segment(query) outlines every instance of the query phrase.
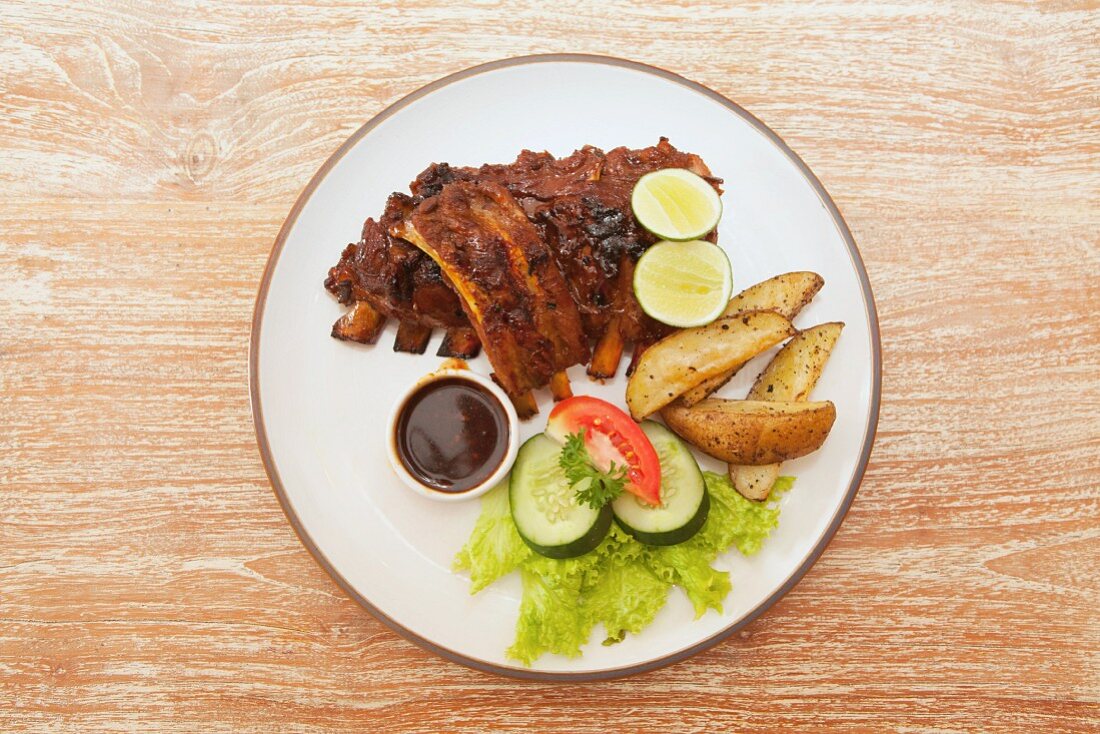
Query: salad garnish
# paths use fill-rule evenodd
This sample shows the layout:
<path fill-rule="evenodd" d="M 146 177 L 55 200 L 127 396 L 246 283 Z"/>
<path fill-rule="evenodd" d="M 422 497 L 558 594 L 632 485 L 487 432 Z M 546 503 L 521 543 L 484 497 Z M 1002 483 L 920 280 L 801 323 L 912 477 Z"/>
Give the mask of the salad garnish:
<path fill-rule="evenodd" d="M 617 465 L 612 461 L 607 471 L 602 471 L 595 465 L 586 448 L 585 441 L 585 431 L 583 430 L 567 435 L 559 460 L 559 464 L 570 484 L 576 491 L 576 501 L 593 509 L 599 509 L 619 496 L 625 489 L 627 478 L 627 465 Z"/>

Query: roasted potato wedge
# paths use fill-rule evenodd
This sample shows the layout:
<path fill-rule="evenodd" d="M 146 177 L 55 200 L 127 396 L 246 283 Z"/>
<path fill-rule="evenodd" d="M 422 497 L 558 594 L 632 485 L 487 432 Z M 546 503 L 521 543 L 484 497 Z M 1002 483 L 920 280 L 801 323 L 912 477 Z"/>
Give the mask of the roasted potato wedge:
<path fill-rule="evenodd" d="M 772 488 L 779 476 L 781 464 L 776 463 L 757 466 L 734 464 L 730 464 L 728 469 L 731 482 L 736 490 L 745 498 L 756 501 L 763 501 L 767 499 Z"/>
<path fill-rule="evenodd" d="M 824 285 L 824 279 L 816 273 L 801 271 L 779 275 L 747 288 L 729 301 L 723 316 L 733 316 L 740 312 L 754 310 L 773 310 L 791 321 Z M 740 363 L 705 381 L 685 392 L 682 398 L 684 404 L 689 407 L 709 396 L 732 378 L 744 363 Z"/>
<path fill-rule="evenodd" d="M 830 322 L 804 330 L 788 342 L 773 359 L 757 379 L 748 396 L 749 400 L 784 401 L 805 401 L 819 378 L 827 360 L 843 328 L 843 322 Z M 748 499 L 761 501 L 767 498 L 774 483 L 780 473 L 780 463 L 760 466 L 730 464 L 729 475 L 734 488 Z"/>
<path fill-rule="evenodd" d="M 690 408 L 676 402 L 660 411 L 666 425 L 690 443 L 709 455 L 733 464 L 756 465 L 770 464 L 803 456 L 818 449 L 824 441 L 835 420 L 835 406 L 830 402 L 780 402 L 716 399 L 711 397 Z"/>
<path fill-rule="evenodd" d="M 748 400 L 795 401 L 806 400 L 810 392 L 817 382 L 844 326 L 842 322 L 831 322 L 812 327 L 801 332 L 789 341 L 776 355 L 758 377 L 747 396 Z"/>
<path fill-rule="evenodd" d="M 645 350 L 629 380 L 626 393 L 626 402 L 634 419 L 639 421 L 663 407 L 700 382 L 747 360 L 796 332 L 788 319 L 772 311 L 753 311 L 719 319 L 705 326 L 681 330 L 672 334 Z"/>

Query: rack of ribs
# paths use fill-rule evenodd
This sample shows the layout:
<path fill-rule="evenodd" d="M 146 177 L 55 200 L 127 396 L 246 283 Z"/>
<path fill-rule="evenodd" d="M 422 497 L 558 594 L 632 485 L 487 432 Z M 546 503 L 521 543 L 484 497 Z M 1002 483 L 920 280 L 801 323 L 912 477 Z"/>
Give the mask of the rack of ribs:
<path fill-rule="evenodd" d="M 564 280 L 587 341 L 595 343 L 587 370 L 596 379 L 614 376 L 627 342 L 634 344 L 636 359 L 641 350 L 670 330 L 644 314 L 632 293 L 633 264 L 657 239 L 637 224 L 629 203 L 635 182 L 644 174 L 664 168 L 686 168 L 706 178 L 720 192 L 720 184 L 699 156 L 677 150 L 663 137 L 657 145 L 641 149 L 616 148 L 606 153 L 588 145 L 561 159 L 544 152 L 522 151 L 513 163 L 466 167 L 432 164 L 410 184 L 411 196 L 393 193 L 379 222 L 367 219 L 360 242 L 346 247 L 339 263 L 330 272 L 326 287 L 351 309 L 334 327 L 333 336 L 360 341 L 363 334 L 375 341 L 387 316 L 399 321 L 395 350 L 423 352 L 434 327 L 447 330 L 440 355 L 471 356 L 488 337 L 485 325 L 470 317 L 472 301 L 464 296 L 455 278 L 472 280 L 463 264 L 447 265 L 428 237 L 415 242 L 417 216 L 437 237 L 441 226 L 422 209 L 429 200 L 440 201 L 452 187 L 470 197 L 470 183 L 483 185 L 477 195 L 493 199 L 499 213 L 518 231 L 517 209 L 528 222 Z M 579 357 L 571 365 L 588 358 L 589 349 L 555 347 L 557 358 L 508 369 L 509 359 L 496 343 L 484 346 L 499 380 L 509 390 L 523 413 L 534 410 L 528 389 L 549 383 L 557 400 L 569 394 L 562 355 Z M 370 328 L 354 329 L 357 318 Z M 511 196 L 506 204 L 499 187 Z M 548 375 L 546 364 L 557 366 Z M 506 287 L 522 287 L 518 280 Z M 521 239 L 528 243 L 531 229 Z"/>
<path fill-rule="evenodd" d="M 412 243 L 436 262 L 454 289 L 493 366 L 495 378 L 519 404 L 534 404 L 527 393 L 550 382 L 552 376 L 575 364 L 586 362 L 589 355 L 588 340 L 563 275 L 547 246 L 506 188 L 489 181 L 455 181 L 421 202 L 405 220 L 393 228 L 392 234 Z"/>

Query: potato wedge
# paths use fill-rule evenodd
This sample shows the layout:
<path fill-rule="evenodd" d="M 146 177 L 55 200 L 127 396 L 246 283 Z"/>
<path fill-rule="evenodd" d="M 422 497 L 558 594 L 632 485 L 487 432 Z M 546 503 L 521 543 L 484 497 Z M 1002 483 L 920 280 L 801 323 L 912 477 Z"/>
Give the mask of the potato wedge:
<path fill-rule="evenodd" d="M 734 464 L 757 465 L 770 464 L 803 456 L 819 448 L 824 441 L 835 420 L 835 406 L 830 402 L 778 402 L 716 399 L 711 397 L 690 408 L 676 402 L 660 411 L 666 425 L 690 443 L 711 456 Z"/>
<path fill-rule="evenodd" d="M 812 327 L 801 332 L 789 341 L 776 355 L 758 377 L 747 396 L 749 400 L 793 401 L 806 400 L 811 390 L 815 386 L 844 326 L 843 322 L 829 322 Z"/>
<path fill-rule="evenodd" d="M 830 322 L 804 330 L 788 342 L 773 359 L 757 379 L 748 396 L 749 400 L 786 401 L 805 401 L 819 378 L 826 362 L 843 328 L 843 322 Z M 748 499 L 760 501 L 767 499 L 771 489 L 780 472 L 780 463 L 759 466 L 730 464 L 729 475 L 734 488 Z"/>
<path fill-rule="evenodd" d="M 729 464 L 728 471 L 731 482 L 736 490 L 745 498 L 756 501 L 763 501 L 767 499 L 772 488 L 779 476 L 781 464 L 777 462 L 759 466 L 755 466 L 736 464 Z"/>
<path fill-rule="evenodd" d="M 791 321 L 824 285 L 824 279 L 814 272 L 800 271 L 779 275 L 747 288 L 730 300 L 722 316 L 732 316 L 739 312 L 753 310 L 773 310 Z M 684 404 L 689 407 L 709 396 L 732 378 L 744 363 L 734 366 L 688 390 L 682 397 Z"/>
<path fill-rule="evenodd" d="M 668 404 L 699 382 L 728 369 L 730 365 L 740 364 L 796 332 L 787 318 L 771 311 L 753 311 L 719 319 L 705 326 L 678 331 L 649 347 L 642 355 L 628 382 L 626 400 L 632 416 L 639 421 Z"/>

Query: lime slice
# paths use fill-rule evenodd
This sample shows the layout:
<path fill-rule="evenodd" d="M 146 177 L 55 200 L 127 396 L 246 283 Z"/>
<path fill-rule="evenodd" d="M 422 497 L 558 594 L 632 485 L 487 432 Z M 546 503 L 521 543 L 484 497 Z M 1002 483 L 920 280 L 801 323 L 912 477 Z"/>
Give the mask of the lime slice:
<path fill-rule="evenodd" d="M 671 326 L 684 327 L 700 326 L 711 322 L 720 316 L 730 300 L 733 280 L 730 262 L 722 248 L 710 242 L 696 240 L 684 242 L 661 241 L 649 248 L 636 264 L 633 281 L 634 293 L 643 310 L 654 319 Z"/>
<path fill-rule="evenodd" d="M 632 192 L 632 207 L 635 216 L 642 226 L 660 238 L 675 241 L 695 240 L 702 237 L 716 227 L 722 213 L 722 205 L 718 193 L 705 179 L 686 169 L 670 168 L 652 172 L 639 179 Z"/>

